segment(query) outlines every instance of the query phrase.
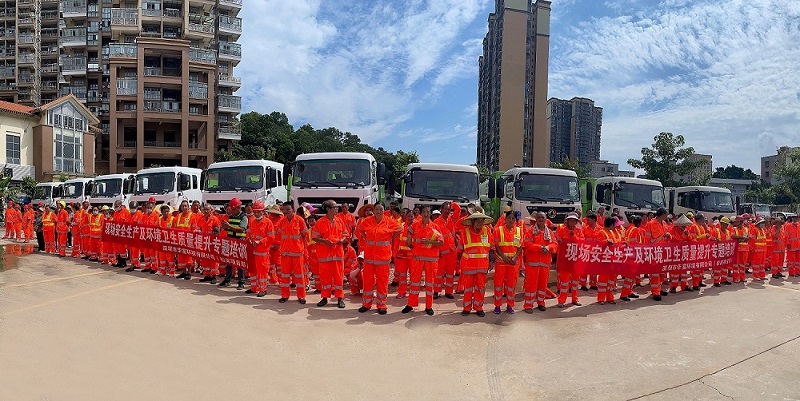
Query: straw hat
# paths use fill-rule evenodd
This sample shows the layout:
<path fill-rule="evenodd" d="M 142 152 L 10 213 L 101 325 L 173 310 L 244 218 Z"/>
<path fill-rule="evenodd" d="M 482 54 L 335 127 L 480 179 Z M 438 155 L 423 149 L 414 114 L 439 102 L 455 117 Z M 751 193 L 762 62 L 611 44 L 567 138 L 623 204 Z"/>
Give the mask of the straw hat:
<path fill-rule="evenodd" d="M 691 220 L 685 215 L 681 215 L 675 222 L 672 223 L 676 226 L 679 226 L 684 227 L 689 226 L 693 224 Z"/>
<path fill-rule="evenodd" d="M 461 221 L 461 224 L 465 226 L 471 226 L 473 220 L 483 219 L 485 223 L 492 223 L 494 220 L 489 216 L 483 213 L 477 212 L 476 213 L 472 213 L 472 214 Z"/>
<path fill-rule="evenodd" d="M 155 206 L 155 210 L 162 211 L 160 210 L 164 207 L 168 208 L 168 214 L 172 214 L 175 210 L 173 207 L 167 204 L 161 204 Z"/>
<path fill-rule="evenodd" d="M 565 220 L 569 220 L 572 219 L 577 221 L 581 221 L 576 213 L 570 213 L 566 216 Z"/>
<path fill-rule="evenodd" d="M 756 224 L 757 225 L 766 223 L 765 219 L 761 217 L 756 221 L 755 225 Z"/>
<path fill-rule="evenodd" d="M 357 214 L 359 218 L 363 218 L 367 217 L 367 212 L 371 210 L 374 214 L 374 205 L 372 204 L 364 204 L 366 205 L 362 205 L 357 211 Z"/>
<path fill-rule="evenodd" d="M 266 211 L 268 214 L 272 214 L 283 215 L 283 214 L 280 209 L 280 206 L 276 204 L 266 209 Z"/>

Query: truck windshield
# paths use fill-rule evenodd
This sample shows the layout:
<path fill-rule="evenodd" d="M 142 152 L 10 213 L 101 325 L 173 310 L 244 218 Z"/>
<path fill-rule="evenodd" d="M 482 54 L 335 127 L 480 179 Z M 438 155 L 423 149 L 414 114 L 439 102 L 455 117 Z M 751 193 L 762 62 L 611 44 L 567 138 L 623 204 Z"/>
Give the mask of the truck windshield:
<path fill-rule="evenodd" d="M 642 184 L 624 183 L 619 191 L 616 192 L 617 206 L 630 207 L 632 203 L 641 208 L 650 209 L 657 209 L 665 206 L 664 201 L 663 188 L 658 186 Z"/>
<path fill-rule="evenodd" d="M 160 173 L 142 174 L 136 176 L 136 194 L 164 194 L 174 190 L 175 188 L 175 178 L 176 174 L 173 172 L 164 172 Z"/>
<path fill-rule="evenodd" d="M 363 186 L 371 185 L 371 164 L 369 160 L 349 159 L 322 159 L 320 160 L 305 160 L 296 162 L 293 172 L 293 185 L 300 187 L 318 186 L 333 187 Z"/>
<path fill-rule="evenodd" d="M 521 173 L 518 178 L 515 188 L 515 198 L 521 200 L 567 201 L 572 201 L 576 202 L 580 200 L 578 188 L 578 181 L 576 177 L 558 175 L 536 174 Z"/>
<path fill-rule="evenodd" d="M 83 195 L 83 190 L 84 184 L 81 182 L 76 182 L 72 183 L 66 183 L 63 185 L 64 197 L 67 198 L 75 198 Z"/>
<path fill-rule="evenodd" d="M 755 204 L 757 205 L 753 205 L 753 207 L 755 214 L 763 216 L 765 215 L 769 215 L 770 213 L 770 209 L 767 205 L 761 204 Z"/>
<path fill-rule="evenodd" d="M 92 197 L 111 197 L 115 196 L 120 195 L 122 188 L 122 179 L 116 178 L 118 179 L 110 179 L 98 180 L 94 182 L 94 187 L 92 193 Z"/>
<path fill-rule="evenodd" d="M 716 192 L 707 192 L 703 194 L 702 201 L 702 210 L 707 211 L 731 213 L 735 213 L 732 197 L 730 193 Z"/>
<path fill-rule="evenodd" d="M 50 186 L 36 186 L 34 190 L 33 199 L 48 199 L 51 197 L 52 191 L 52 187 Z"/>
<path fill-rule="evenodd" d="M 261 166 L 239 166 L 237 167 L 213 168 L 208 170 L 206 174 L 206 185 L 205 189 L 209 191 L 240 191 L 244 189 L 262 189 L 264 180 L 264 168 Z"/>
<path fill-rule="evenodd" d="M 475 201 L 479 198 L 478 191 L 478 174 L 473 172 L 448 171 L 436 170 L 412 170 L 410 173 L 410 182 L 406 184 L 405 195 L 422 198 L 432 198 L 438 200 L 442 199 L 451 200 L 456 200 L 464 202 Z"/>

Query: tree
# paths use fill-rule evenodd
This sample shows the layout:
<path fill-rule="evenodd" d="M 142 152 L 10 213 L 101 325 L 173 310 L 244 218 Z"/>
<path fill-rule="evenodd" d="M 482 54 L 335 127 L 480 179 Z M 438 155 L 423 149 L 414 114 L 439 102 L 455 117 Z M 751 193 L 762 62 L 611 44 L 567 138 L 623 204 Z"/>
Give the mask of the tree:
<path fill-rule="evenodd" d="M 35 190 L 36 185 L 38 184 L 36 180 L 31 176 L 25 176 L 22 182 L 19 186 L 19 193 L 23 193 L 27 195 L 32 198 Z"/>
<path fill-rule="evenodd" d="M 577 175 L 579 180 L 585 178 L 589 177 L 589 173 L 587 169 L 579 164 L 577 160 L 571 159 L 569 157 L 565 157 L 561 162 L 551 162 L 551 167 L 554 168 L 574 171 Z"/>
<path fill-rule="evenodd" d="M 717 167 L 714 172 L 712 176 L 713 178 L 730 179 L 742 179 L 755 180 L 759 177 L 750 169 L 746 169 L 733 165 L 725 167 Z"/>
<path fill-rule="evenodd" d="M 491 177 L 491 173 L 488 167 L 481 165 L 477 164 L 473 164 L 471 165 L 477 167 L 479 174 L 479 180 L 481 183 L 487 180 Z"/>
<path fill-rule="evenodd" d="M 642 160 L 629 159 L 628 164 L 635 168 L 644 170 L 646 178 L 660 181 L 665 186 L 678 186 L 681 184 L 672 179 L 673 175 L 686 175 L 709 161 L 704 159 L 694 160 L 689 159 L 695 152 L 693 147 L 683 147 L 686 141 L 682 135 L 675 136 L 668 132 L 662 132 L 654 137 L 654 142 L 650 148 L 641 148 Z"/>
<path fill-rule="evenodd" d="M 407 168 L 408 164 L 415 163 L 419 163 L 419 157 L 416 152 L 412 152 L 406 153 L 401 150 L 397 152 L 393 166 L 393 171 L 400 173 L 404 172 Z"/>

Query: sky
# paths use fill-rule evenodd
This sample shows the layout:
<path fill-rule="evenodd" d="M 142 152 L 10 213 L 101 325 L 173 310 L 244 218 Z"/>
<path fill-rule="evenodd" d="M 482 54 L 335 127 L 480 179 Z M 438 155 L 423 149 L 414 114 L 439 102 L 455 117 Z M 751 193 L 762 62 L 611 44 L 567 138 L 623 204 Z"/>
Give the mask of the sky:
<path fill-rule="evenodd" d="M 603 110 L 601 157 L 628 169 L 627 159 L 641 157 L 640 149 L 652 145 L 654 135 L 664 131 L 682 135 L 697 153 L 712 154 L 714 168 L 733 164 L 760 172 L 760 156 L 774 154 L 778 145 L 800 146 L 800 0 L 552 0 L 548 98 L 589 97 Z M 240 15 L 243 19 L 243 59 L 234 73 L 242 79 L 243 112 L 284 112 L 295 127 L 307 123 L 317 128 L 334 127 L 357 134 L 365 143 L 392 151 L 417 151 L 422 162 L 475 163 L 476 153 L 478 65 L 488 14 L 494 11 L 494 1 L 488 0 L 246 0 Z"/>

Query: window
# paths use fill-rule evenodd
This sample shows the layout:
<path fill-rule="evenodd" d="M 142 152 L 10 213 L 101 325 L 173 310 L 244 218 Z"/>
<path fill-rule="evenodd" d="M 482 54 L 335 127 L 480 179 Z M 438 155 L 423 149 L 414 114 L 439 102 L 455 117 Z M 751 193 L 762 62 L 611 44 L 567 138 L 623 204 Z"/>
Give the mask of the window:
<path fill-rule="evenodd" d="M 8 134 L 6 136 L 6 163 L 13 164 L 21 164 L 21 156 L 20 135 Z"/>

